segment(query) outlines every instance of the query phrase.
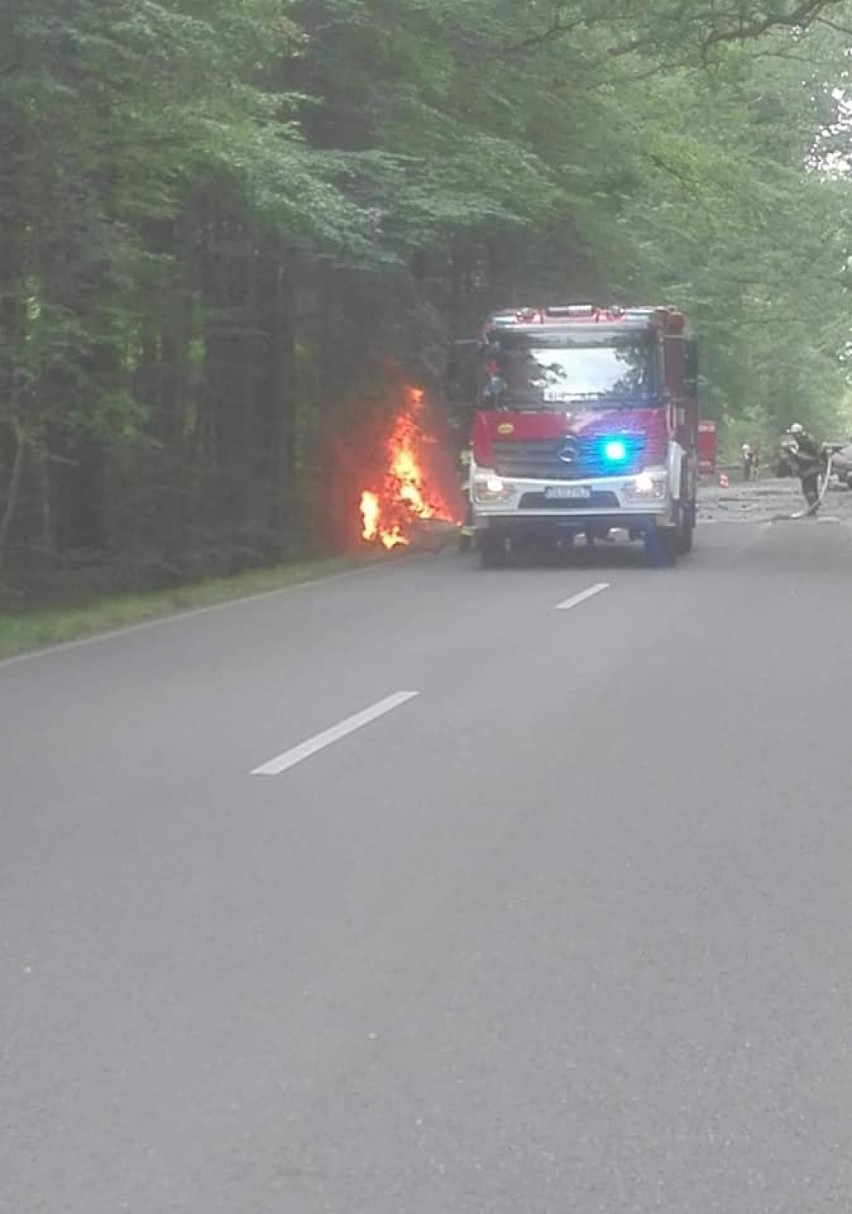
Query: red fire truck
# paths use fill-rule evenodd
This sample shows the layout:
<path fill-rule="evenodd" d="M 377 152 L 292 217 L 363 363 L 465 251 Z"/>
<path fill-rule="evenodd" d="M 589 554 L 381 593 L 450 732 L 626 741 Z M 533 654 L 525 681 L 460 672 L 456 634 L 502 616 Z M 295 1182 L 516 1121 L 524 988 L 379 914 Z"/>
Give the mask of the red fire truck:
<path fill-rule="evenodd" d="M 512 549 L 526 542 L 571 541 L 582 533 L 590 543 L 618 528 L 642 541 L 655 564 L 669 565 L 691 549 L 696 516 L 697 446 L 697 346 L 682 312 L 661 306 L 619 308 L 572 304 L 504 310 L 491 316 L 483 331 L 477 406 L 474 420 L 470 480 L 472 522 L 483 567 L 505 564 Z"/>

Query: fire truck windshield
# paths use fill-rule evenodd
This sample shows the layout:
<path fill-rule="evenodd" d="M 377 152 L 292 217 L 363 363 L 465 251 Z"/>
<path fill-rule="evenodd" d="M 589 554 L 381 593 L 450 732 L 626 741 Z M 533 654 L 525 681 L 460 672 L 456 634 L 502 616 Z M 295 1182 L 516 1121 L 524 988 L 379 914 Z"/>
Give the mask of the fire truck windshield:
<path fill-rule="evenodd" d="M 488 334 L 480 406 L 487 409 L 555 410 L 579 401 L 595 401 L 595 407 L 644 405 L 658 394 L 659 373 L 656 344 L 645 334 L 596 330 L 569 333 L 563 330 L 493 330 Z"/>

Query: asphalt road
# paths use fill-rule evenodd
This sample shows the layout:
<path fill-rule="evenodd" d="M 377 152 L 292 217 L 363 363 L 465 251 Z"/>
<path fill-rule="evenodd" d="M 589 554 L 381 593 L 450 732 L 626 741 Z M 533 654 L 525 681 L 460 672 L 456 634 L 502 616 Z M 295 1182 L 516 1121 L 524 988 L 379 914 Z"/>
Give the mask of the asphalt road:
<path fill-rule="evenodd" d="M 6 1214 L 652 1214 L 811 1214 L 852 1210 L 852 640 L 852 525 L 843 511 L 836 523 L 716 523 L 700 528 L 695 554 L 674 571 L 655 571 L 613 549 L 564 567 L 482 572 L 458 554 L 414 559 L 0 666 L 0 1209 Z"/>

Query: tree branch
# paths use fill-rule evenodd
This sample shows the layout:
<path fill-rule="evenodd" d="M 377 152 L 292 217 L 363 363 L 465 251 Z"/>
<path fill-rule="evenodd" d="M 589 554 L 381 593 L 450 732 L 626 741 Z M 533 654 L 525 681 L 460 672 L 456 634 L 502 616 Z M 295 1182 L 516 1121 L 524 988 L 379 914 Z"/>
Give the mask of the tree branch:
<path fill-rule="evenodd" d="M 736 16 L 738 24 L 736 29 L 718 30 L 709 34 L 704 43 L 706 47 L 723 43 L 738 42 L 757 39 L 777 28 L 795 29 L 800 28 L 805 29 L 821 15 L 822 10 L 845 2 L 843 0 L 803 0 L 793 10 L 786 14 L 767 14 L 762 17 L 746 19 L 740 14 L 728 14 L 732 18 Z"/>
<path fill-rule="evenodd" d="M 813 23 L 823 25 L 832 30 L 847 36 L 852 37 L 852 28 L 844 26 L 823 16 L 818 16 Z"/>
<path fill-rule="evenodd" d="M 714 46 L 734 42 L 754 41 L 777 29 L 806 29 L 819 20 L 840 32 L 852 35 L 852 31 L 830 22 L 823 14 L 829 9 L 844 4 L 846 0 L 801 0 L 791 11 L 784 13 L 768 13 L 747 17 L 740 11 L 717 12 L 714 4 L 702 22 L 709 27 L 704 37 L 699 38 L 697 44 L 705 63 L 708 51 Z M 489 58 L 507 58 L 532 52 L 579 29 L 613 25 L 616 19 L 611 16 L 594 19 L 584 16 L 565 21 L 565 4 L 556 4 L 551 21 L 545 28 L 518 41 L 501 47 L 486 48 L 472 57 L 481 60 Z M 661 41 L 656 31 L 650 31 L 611 46 L 606 51 L 606 59 L 618 58 L 648 50 L 661 49 Z M 697 16 L 689 24 L 697 24 L 703 20 Z"/>

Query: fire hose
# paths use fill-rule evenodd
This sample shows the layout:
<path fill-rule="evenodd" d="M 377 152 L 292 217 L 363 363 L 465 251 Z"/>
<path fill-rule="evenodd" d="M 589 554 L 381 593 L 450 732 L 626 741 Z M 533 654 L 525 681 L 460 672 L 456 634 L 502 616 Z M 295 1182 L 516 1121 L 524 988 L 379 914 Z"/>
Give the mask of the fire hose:
<path fill-rule="evenodd" d="M 826 468 L 824 473 L 823 480 L 818 497 L 816 508 L 820 507 L 825 496 L 830 479 L 834 455 L 835 451 L 829 450 L 827 454 Z"/>
<path fill-rule="evenodd" d="M 813 516 L 820 508 L 824 499 L 829 484 L 834 454 L 835 450 L 828 450 L 824 472 L 822 474 L 822 482 L 818 494 L 817 500 L 811 504 L 803 511 L 797 512 L 789 516 L 792 519 L 798 519 Z"/>

